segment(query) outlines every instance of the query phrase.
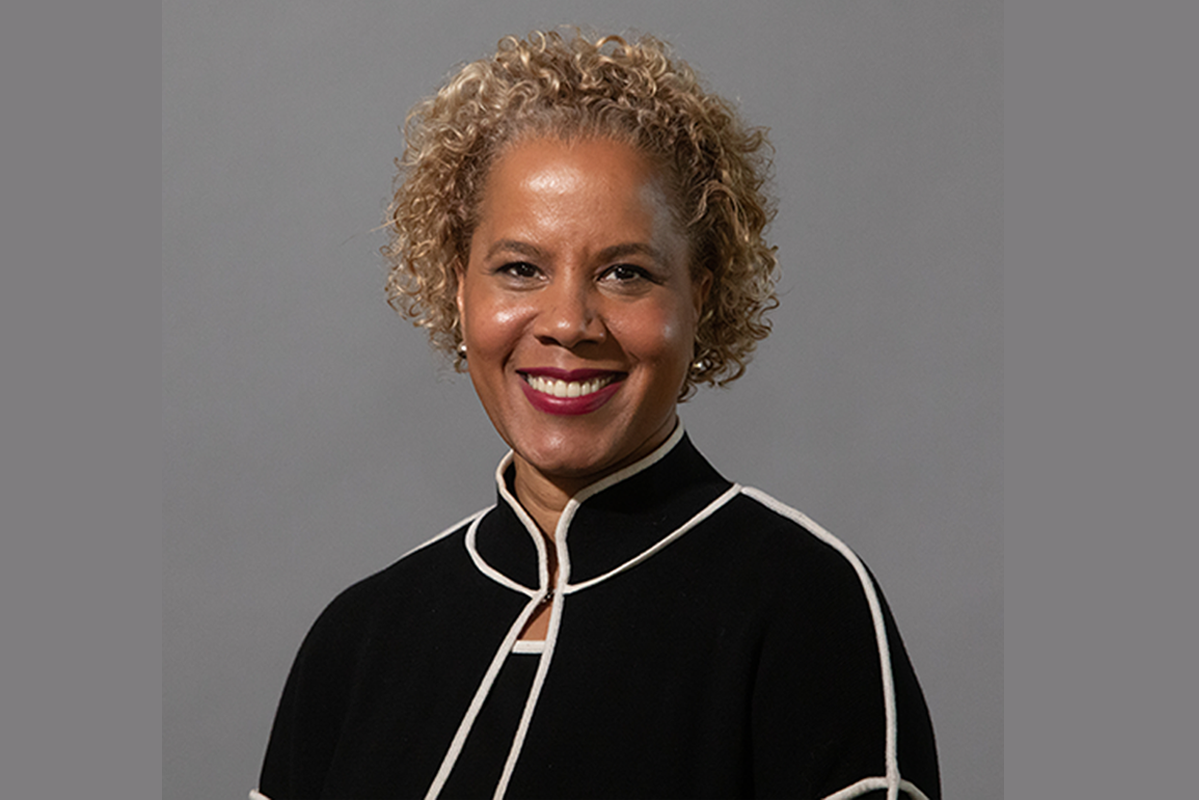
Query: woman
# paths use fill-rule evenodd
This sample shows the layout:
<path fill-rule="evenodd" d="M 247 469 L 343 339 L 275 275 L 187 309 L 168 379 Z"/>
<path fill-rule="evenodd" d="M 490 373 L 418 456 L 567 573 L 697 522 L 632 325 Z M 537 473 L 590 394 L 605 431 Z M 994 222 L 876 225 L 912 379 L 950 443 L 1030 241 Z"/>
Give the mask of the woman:
<path fill-rule="evenodd" d="M 466 369 L 493 424 L 512 450 L 496 470 L 498 501 L 340 595 L 319 618 L 301 648 L 281 699 L 256 798 L 529 797 L 940 797 L 936 757 L 927 709 L 891 617 L 869 573 L 848 548 L 794 509 L 721 477 L 689 443 L 675 409 L 700 383 L 723 384 L 740 377 L 773 305 L 774 254 L 761 235 L 772 214 L 763 193 L 765 142 L 656 41 L 537 34 L 503 41 L 494 57 L 467 65 L 410 115 L 402 177 L 391 209 L 390 298 Z"/>

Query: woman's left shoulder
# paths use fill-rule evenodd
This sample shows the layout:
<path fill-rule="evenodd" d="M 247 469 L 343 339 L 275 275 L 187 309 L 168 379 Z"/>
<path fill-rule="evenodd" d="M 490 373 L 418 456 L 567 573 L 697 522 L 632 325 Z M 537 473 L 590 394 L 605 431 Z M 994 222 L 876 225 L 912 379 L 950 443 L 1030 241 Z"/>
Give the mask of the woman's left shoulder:
<path fill-rule="evenodd" d="M 850 587 L 861 588 L 862 583 L 873 583 L 868 569 L 851 547 L 802 512 L 757 489 L 744 487 L 729 505 L 729 514 L 736 522 L 736 537 L 740 545 L 754 550 L 758 560 L 773 571 L 788 574 L 797 579 L 812 575 L 822 576 L 824 580 L 839 578 Z"/>

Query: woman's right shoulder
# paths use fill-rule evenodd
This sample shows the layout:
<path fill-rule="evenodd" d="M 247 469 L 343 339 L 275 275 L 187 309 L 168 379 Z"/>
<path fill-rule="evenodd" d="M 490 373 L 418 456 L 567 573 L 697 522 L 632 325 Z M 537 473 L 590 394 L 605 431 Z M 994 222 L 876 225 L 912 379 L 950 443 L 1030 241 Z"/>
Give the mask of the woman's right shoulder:
<path fill-rule="evenodd" d="M 423 604 L 422 600 L 442 589 L 444 576 L 470 560 L 464 542 L 466 532 L 474 521 L 487 513 L 488 508 L 470 515 L 406 552 L 388 566 L 350 585 L 334 597 L 317 618 L 310 635 L 318 635 L 324 630 L 346 631 L 376 624 L 383 618 L 406 613 Z"/>

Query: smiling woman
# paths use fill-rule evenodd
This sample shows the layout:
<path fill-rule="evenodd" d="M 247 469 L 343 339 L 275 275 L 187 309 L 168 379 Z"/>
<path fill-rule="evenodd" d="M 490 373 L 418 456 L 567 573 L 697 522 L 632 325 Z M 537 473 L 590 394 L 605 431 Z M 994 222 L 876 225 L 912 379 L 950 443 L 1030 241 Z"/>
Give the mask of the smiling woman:
<path fill-rule="evenodd" d="M 494 165 L 485 186 L 464 272 L 459 279 L 458 306 L 472 382 L 494 426 L 515 453 L 517 495 L 538 504 L 527 509 L 545 529 L 552 530 L 566 501 L 581 488 L 648 454 L 666 439 L 676 424 L 676 402 L 693 357 L 695 333 L 708 281 L 707 273 L 693 281 L 687 240 L 675 221 L 653 166 L 632 147 L 605 139 L 534 139 L 510 146 Z"/>
<path fill-rule="evenodd" d="M 391 213 L 391 300 L 466 368 L 483 407 L 511 452 L 496 469 L 497 501 L 338 597 L 320 617 L 302 646 L 283 693 L 255 798 L 519 797 L 939 797 L 937 761 L 928 711 L 894 623 L 874 579 L 850 549 L 802 514 L 759 492 L 726 480 L 690 445 L 676 409 L 697 384 L 734 381 L 769 328 L 762 315 L 773 306 L 774 253 L 761 236 L 769 218 L 762 133 L 748 128 L 657 41 L 538 34 L 504 41 L 493 58 L 467 65 L 409 118 L 406 156 Z"/>

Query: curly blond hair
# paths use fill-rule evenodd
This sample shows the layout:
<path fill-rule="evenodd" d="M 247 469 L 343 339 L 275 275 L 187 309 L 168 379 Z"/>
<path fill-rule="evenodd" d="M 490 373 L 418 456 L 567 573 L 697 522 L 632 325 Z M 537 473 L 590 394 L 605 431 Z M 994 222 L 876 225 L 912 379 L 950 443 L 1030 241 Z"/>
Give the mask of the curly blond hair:
<path fill-rule="evenodd" d="M 728 102 L 704 89 L 689 65 L 673 57 L 666 43 L 647 35 L 630 42 L 618 36 L 592 37 L 574 30 L 567 35 L 544 31 L 500 40 L 495 56 L 463 65 L 437 94 L 420 102 L 410 111 L 404 129 L 406 143 L 386 221 L 391 240 L 381 250 L 389 267 L 387 294 L 391 306 L 428 332 L 434 346 L 454 355 L 462 339 L 456 299 L 458 271 L 465 267 L 478 204 L 489 167 L 505 146 L 527 135 L 603 136 L 632 145 L 661 168 L 673 195 L 675 215 L 692 243 L 694 276 L 705 270 L 711 275 L 711 287 L 697 327 L 693 364 L 679 397 L 686 400 L 697 384 L 725 385 L 741 376 L 757 343 L 771 332 L 765 313 L 778 305 L 774 289 L 775 251 L 762 236 L 775 211 L 764 189 L 770 171 L 765 130 L 745 126 Z"/>

